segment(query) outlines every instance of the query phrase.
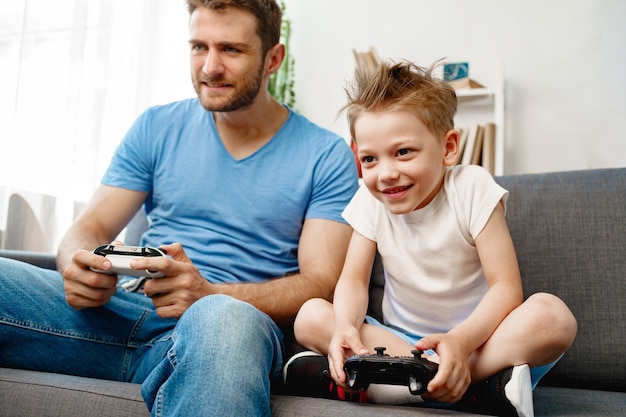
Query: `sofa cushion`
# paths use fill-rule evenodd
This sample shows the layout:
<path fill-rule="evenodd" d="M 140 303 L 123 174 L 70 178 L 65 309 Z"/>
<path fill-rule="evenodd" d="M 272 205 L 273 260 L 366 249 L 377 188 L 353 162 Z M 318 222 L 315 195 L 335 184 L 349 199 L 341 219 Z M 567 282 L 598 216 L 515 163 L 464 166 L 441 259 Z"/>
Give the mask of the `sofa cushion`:
<path fill-rule="evenodd" d="M 109 416 L 150 416 L 148 410 L 141 396 L 141 385 L 48 373 L 0 368 L 0 415 L 16 417 L 49 416 L 80 416 L 84 417 Z"/>
<path fill-rule="evenodd" d="M 536 417 L 545 416 L 556 416 L 579 417 L 587 416 L 602 417 L 619 417 L 626 416 L 626 394 L 621 392 L 615 392 L 564 388 L 541 386 L 534 391 L 534 409 Z"/>
<path fill-rule="evenodd" d="M 548 292 L 559 296 L 570 307 L 578 322 L 578 335 L 573 345 L 557 365 L 544 379 L 547 384 L 584 388 L 592 386 L 598 389 L 626 391 L 626 169 L 595 170 L 513 176 L 497 178 L 498 182 L 510 192 L 507 208 L 507 220 L 517 252 L 525 293 Z"/>

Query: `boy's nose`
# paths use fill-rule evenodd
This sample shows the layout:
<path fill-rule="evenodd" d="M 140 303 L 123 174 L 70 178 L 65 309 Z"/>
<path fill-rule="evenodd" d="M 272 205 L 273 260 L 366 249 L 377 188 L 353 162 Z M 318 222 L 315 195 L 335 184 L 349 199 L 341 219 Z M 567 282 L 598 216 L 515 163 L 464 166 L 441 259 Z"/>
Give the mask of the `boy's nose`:
<path fill-rule="evenodd" d="M 379 164 L 379 179 L 383 182 L 388 182 L 392 181 L 397 180 L 399 176 L 399 172 L 394 164 L 384 162 Z"/>

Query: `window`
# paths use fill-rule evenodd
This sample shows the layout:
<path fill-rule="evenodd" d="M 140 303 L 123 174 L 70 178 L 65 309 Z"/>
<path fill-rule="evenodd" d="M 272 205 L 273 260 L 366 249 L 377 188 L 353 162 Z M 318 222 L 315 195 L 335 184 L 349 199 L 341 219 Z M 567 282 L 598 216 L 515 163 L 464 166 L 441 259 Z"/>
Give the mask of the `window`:
<path fill-rule="evenodd" d="M 0 136 L 0 187 L 5 187 L 7 199 L 11 189 L 51 195 L 60 200 L 72 201 L 63 205 L 73 208 L 73 201 L 86 201 L 99 182 L 114 150 L 136 117 L 149 106 L 192 96 L 188 65 L 187 26 L 188 18 L 184 2 L 160 0 L 12 0 L 0 2 Z M 0 215 L 6 212 L 6 201 L 0 201 Z"/>

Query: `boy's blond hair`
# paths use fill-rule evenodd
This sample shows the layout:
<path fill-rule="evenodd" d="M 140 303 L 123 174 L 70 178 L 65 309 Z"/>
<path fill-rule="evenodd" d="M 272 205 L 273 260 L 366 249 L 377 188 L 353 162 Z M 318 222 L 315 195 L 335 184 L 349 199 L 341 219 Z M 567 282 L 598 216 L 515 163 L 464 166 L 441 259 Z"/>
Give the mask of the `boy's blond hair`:
<path fill-rule="evenodd" d="M 457 108 L 457 98 L 454 90 L 449 83 L 441 79 L 433 77 L 432 72 L 439 65 L 440 59 L 428 68 L 420 67 L 413 63 L 404 61 L 399 63 L 381 62 L 373 69 L 357 64 L 353 83 L 345 89 L 348 99 L 348 103 L 342 107 L 341 112 L 346 112 L 352 137 L 355 138 L 354 127 L 356 121 L 363 113 L 373 111 L 387 111 L 404 110 L 413 111 L 430 131 L 438 137 L 443 137 L 445 133 L 454 128 L 454 118 Z"/>

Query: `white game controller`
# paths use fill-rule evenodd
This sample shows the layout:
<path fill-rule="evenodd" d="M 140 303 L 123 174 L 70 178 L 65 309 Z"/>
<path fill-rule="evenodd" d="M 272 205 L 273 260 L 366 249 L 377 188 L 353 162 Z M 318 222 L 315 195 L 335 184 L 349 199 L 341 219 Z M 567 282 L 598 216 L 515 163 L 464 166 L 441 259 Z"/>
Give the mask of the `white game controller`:
<path fill-rule="evenodd" d="M 90 268 L 96 272 L 114 275 L 113 274 L 139 277 L 160 278 L 165 276 L 162 272 L 158 271 L 131 269 L 130 262 L 134 259 L 145 257 L 152 257 L 165 256 L 165 253 L 159 249 L 151 247 L 129 246 L 117 246 L 109 244 L 103 245 L 96 248 L 92 253 L 105 257 L 112 262 L 112 268 L 108 270 L 101 270 Z"/>

